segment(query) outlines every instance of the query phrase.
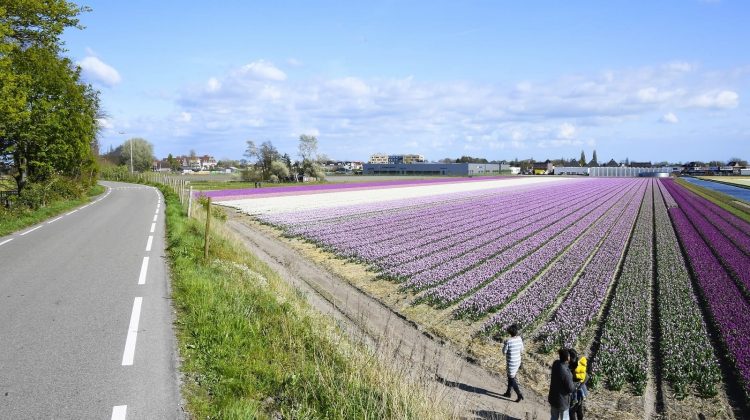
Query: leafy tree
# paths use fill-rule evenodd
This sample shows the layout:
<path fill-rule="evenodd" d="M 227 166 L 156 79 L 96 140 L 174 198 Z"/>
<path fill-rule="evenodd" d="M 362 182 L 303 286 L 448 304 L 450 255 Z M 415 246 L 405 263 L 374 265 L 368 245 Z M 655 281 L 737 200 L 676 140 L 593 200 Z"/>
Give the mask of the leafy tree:
<path fill-rule="evenodd" d="M 591 165 L 592 164 L 591 166 L 597 166 L 599 165 L 598 162 L 596 150 L 593 150 Z"/>
<path fill-rule="evenodd" d="M 585 166 L 586 164 L 586 160 L 584 151 L 582 150 L 578 161 L 578 165 L 581 167 Z"/>
<path fill-rule="evenodd" d="M 96 118 L 100 116 L 98 93 L 80 80 L 80 69 L 68 59 L 61 56 L 63 51 L 60 36 L 66 28 L 79 28 L 77 16 L 87 9 L 63 0 L 0 0 L 0 160 L 10 164 L 18 190 L 22 193 L 28 182 L 42 182 L 60 175 L 75 179 L 81 183 L 93 183 L 98 171 L 95 157 L 98 152 L 97 134 L 99 129 Z"/>
<path fill-rule="evenodd" d="M 277 180 L 281 179 L 281 180 L 289 178 L 290 174 L 290 171 L 285 162 L 280 160 L 276 160 L 271 163 L 270 168 L 270 172 L 271 176 L 276 176 Z"/>
<path fill-rule="evenodd" d="M 142 172 L 151 169 L 154 160 L 153 145 L 143 138 L 131 138 L 125 142 L 114 151 L 119 157 L 119 164 L 128 166 L 130 165 L 131 149 L 131 143 L 132 145 L 132 158 L 133 170 L 137 172 Z"/>
<path fill-rule="evenodd" d="M 747 166 L 748 164 L 749 163 L 745 160 L 738 157 L 731 157 L 728 162 L 736 162 L 741 166 Z"/>
<path fill-rule="evenodd" d="M 302 174 L 318 178 L 324 178 L 324 173 L 318 162 L 322 159 L 318 154 L 318 139 L 312 135 L 301 134 L 299 138 L 298 152 L 300 157 L 302 160 L 300 166 Z"/>
<path fill-rule="evenodd" d="M 280 160 L 281 156 L 278 151 L 273 145 L 271 141 L 264 141 L 259 148 L 259 154 L 260 158 L 259 163 L 261 171 L 263 175 L 264 179 L 268 179 L 271 175 L 272 163 L 275 161 Z"/>

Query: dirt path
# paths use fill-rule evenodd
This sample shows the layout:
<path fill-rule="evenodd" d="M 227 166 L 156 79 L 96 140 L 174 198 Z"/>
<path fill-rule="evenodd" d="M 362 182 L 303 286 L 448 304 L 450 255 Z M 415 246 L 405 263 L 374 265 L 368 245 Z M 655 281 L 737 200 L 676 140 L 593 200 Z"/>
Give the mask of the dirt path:
<path fill-rule="evenodd" d="M 441 384 L 437 387 L 436 400 L 441 400 L 454 410 L 455 415 L 462 418 L 481 419 L 543 419 L 549 415 L 546 396 L 541 396 L 524 387 L 525 400 L 518 404 L 499 395 L 506 389 L 506 379 L 469 362 L 447 343 L 440 342 L 372 297 L 367 295 L 344 280 L 305 258 L 292 248 L 273 237 L 243 222 L 247 217 L 228 209 L 229 220 L 226 225 L 236 232 L 250 250 L 295 287 L 304 293 L 310 304 L 321 312 L 332 316 L 351 334 L 381 351 L 389 351 L 415 374 Z"/>

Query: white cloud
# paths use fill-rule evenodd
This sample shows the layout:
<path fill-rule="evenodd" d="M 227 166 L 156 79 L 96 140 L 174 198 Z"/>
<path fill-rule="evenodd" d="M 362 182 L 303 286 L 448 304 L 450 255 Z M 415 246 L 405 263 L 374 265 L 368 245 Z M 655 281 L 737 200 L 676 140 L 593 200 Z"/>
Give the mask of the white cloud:
<path fill-rule="evenodd" d="M 660 120 L 661 122 L 669 124 L 675 124 L 679 122 L 678 118 L 674 113 L 670 112 L 668 113 L 663 115 Z"/>
<path fill-rule="evenodd" d="M 114 128 L 114 124 L 108 119 L 104 118 L 98 118 L 97 121 L 98 126 L 103 129 L 107 129 L 110 130 Z"/>
<path fill-rule="evenodd" d="M 180 122 L 186 123 L 191 122 L 192 118 L 192 114 L 188 112 L 181 112 L 177 120 Z"/>
<path fill-rule="evenodd" d="M 240 73 L 251 77 L 252 78 L 260 80 L 283 81 L 287 79 L 287 75 L 283 71 L 276 67 L 271 63 L 264 60 L 259 60 L 243 66 L 240 70 Z"/>
<path fill-rule="evenodd" d="M 571 139 L 575 137 L 577 131 L 575 126 L 567 122 L 566 122 L 561 125 L 558 133 L 559 137 L 563 138 L 564 139 Z"/>
<path fill-rule="evenodd" d="M 290 66 L 295 67 L 299 67 L 303 66 L 303 63 L 299 60 L 295 58 L 291 57 L 287 59 L 287 64 Z"/>
<path fill-rule="evenodd" d="M 217 78 L 213 77 L 211 77 L 207 82 L 207 88 L 208 92 L 216 92 L 221 89 L 221 83 Z"/>
<path fill-rule="evenodd" d="M 107 87 L 111 87 L 121 82 L 121 77 L 118 71 L 113 67 L 107 64 L 95 56 L 90 55 L 81 60 L 78 64 L 83 71 L 84 75 L 94 82 L 97 82 Z"/>
<path fill-rule="evenodd" d="M 333 80 L 327 83 L 328 86 L 333 89 L 346 94 L 358 97 L 366 96 L 370 94 L 371 90 L 367 84 L 360 79 L 353 77 L 345 77 L 347 78 Z"/>
<path fill-rule="evenodd" d="M 719 91 L 715 90 L 715 91 L 708 92 L 692 97 L 689 101 L 687 105 L 701 108 L 724 109 L 729 109 L 736 108 L 739 104 L 739 96 L 736 92 L 728 90 L 723 90 Z"/>

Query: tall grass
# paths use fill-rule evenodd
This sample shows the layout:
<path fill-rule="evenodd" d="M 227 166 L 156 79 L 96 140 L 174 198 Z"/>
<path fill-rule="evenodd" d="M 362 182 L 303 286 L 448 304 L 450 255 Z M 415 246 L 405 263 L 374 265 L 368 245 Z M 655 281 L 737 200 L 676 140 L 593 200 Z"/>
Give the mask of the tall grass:
<path fill-rule="evenodd" d="M 183 391 L 191 414 L 198 418 L 216 418 L 237 419 L 282 417 L 296 419 L 408 419 L 447 418 L 452 416 L 430 399 L 428 382 L 416 379 L 386 360 L 385 352 L 376 352 L 345 335 L 334 322 L 311 309 L 299 292 L 294 290 L 266 265 L 244 249 L 218 219 L 212 220 L 209 261 L 203 259 L 203 241 L 205 212 L 198 212 L 196 218 L 187 218 L 177 196 L 167 188 L 162 188 L 166 198 L 168 251 L 171 269 L 174 304 L 177 310 L 176 328 L 185 381 Z"/>

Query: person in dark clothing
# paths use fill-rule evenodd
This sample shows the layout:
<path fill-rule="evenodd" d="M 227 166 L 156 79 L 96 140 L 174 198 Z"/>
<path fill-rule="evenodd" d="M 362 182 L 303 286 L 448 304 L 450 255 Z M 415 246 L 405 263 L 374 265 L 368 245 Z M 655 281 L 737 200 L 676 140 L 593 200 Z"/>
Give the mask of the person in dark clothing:
<path fill-rule="evenodd" d="M 569 358 L 568 350 L 560 349 L 558 353 L 559 358 L 553 364 L 551 368 L 551 379 L 548 397 L 548 401 L 551 407 L 551 420 L 569 420 L 570 394 L 575 389 L 571 372 L 568 366 Z"/>

